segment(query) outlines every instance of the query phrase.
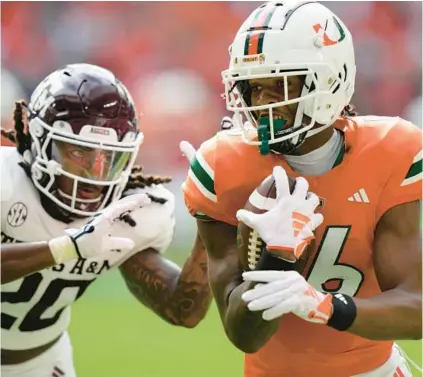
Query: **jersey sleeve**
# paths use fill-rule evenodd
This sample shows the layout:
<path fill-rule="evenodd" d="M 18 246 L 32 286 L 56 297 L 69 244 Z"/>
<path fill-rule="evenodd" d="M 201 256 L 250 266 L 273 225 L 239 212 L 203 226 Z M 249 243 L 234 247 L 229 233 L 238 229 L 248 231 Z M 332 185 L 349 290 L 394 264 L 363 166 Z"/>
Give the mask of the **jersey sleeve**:
<path fill-rule="evenodd" d="M 242 141 L 241 134 L 238 130 L 219 131 L 214 137 L 203 143 L 196 153 L 195 158 L 191 161 L 188 176 L 182 186 L 184 194 L 185 203 L 190 213 L 199 220 L 208 221 L 216 220 L 233 226 L 237 226 L 236 212 L 245 205 L 249 195 L 256 186 L 254 171 L 262 171 L 261 168 L 267 166 L 265 161 L 263 166 L 258 163 L 267 160 L 257 159 L 258 149 L 251 148 Z M 255 161 L 256 170 L 244 161 Z"/>
<path fill-rule="evenodd" d="M 17 153 L 15 148 L 0 146 L 0 164 L 1 184 L 0 186 L 1 190 L 1 194 L 0 196 L 1 202 L 7 202 L 13 195 L 14 190 L 14 186 L 13 175 L 11 169 L 21 169 L 17 164 L 17 159 L 16 157 Z"/>
<path fill-rule="evenodd" d="M 396 142 L 389 152 L 390 159 L 389 163 L 397 161 L 387 182 L 381 193 L 379 202 L 376 209 L 376 220 L 378 221 L 386 211 L 395 206 L 405 203 L 422 199 L 422 131 L 417 127 L 407 122 L 403 121 L 401 126 L 396 133 L 395 138 Z"/>
<path fill-rule="evenodd" d="M 185 203 L 191 215 L 202 220 L 221 220 L 223 215 L 219 209 L 218 202 L 218 196 L 216 189 L 217 135 L 203 143 L 197 151 L 194 158 L 191 162 L 189 171 L 186 179 L 182 186 Z"/>

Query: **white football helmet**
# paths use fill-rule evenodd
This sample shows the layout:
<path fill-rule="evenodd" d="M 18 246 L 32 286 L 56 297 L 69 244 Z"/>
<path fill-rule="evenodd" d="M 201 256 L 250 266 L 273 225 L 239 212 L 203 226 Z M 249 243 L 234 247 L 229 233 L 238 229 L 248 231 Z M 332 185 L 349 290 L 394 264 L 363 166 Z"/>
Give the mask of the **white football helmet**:
<path fill-rule="evenodd" d="M 332 125 L 344 108 L 349 103 L 354 92 L 356 70 L 352 36 L 341 20 L 326 7 L 314 1 L 287 0 L 283 1 L 265 3 L 253 11 L 238 31 L 230 48 L 230 68 L 222 72 L 227 110 L 234 112 L 243 129 L 244 140 L 249 144 L 260 146 L 260 151 L 264 154 L 269 153 L 270 144 L 284 143 L 283 151 L 293 151 L 301 145 L 305 138 L 313 135 Z M 262 78 L 276 78 L 281 78 L 284 82 L 284 96 L 280 102 L 253 106 L 248 95 L 248 80 Z M 275 108 L 298 102 L 294 125 L 286 129 L 276 126 L 272 114 Z M 301 94 L 296 98 L 288 98 L 287 76 L 301 76 L 305 79 Z M 253 112 L 266 109 L 269 115 L 269 120 L 264 129 L 258 125 Z M 258 128 L 258 141 L 256 132 L 251 132 L 251 124 Z"/>
<path fill-rule="evenodd" d="M 61 208 L 71 213 L 83 216 L 90 216 L 102 209 L 108 204 L 120 198 L 126 185 L 143 139 L 143 133 L 139 131 L 136 111 L 134 102 L 126 87 L 117 79 L 113 73 L 101 67 L 88 64 L 71 64 L 57 70 L 45 78 L 33 92 L 28 106 L 29 114 L 29 131 L 31 138 L 31 150 L 24 152 L 24 158 L 30 166 L 31 177 L 38 190 Z M 66 193 L 57 186 L 58 176 L 64 177 L 72 182 L 71 192 Z M 98 195 L 92 197 L 92 187 L 100 187 Z"/>

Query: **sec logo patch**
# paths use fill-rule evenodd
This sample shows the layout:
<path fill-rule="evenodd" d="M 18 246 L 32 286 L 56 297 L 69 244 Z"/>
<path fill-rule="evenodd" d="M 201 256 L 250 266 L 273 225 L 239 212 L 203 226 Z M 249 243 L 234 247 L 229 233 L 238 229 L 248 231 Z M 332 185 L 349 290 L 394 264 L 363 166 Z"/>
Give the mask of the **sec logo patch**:
<path fill-rule="evenodd" d="M 8 213 L 7 217 L 7 221 L 10 226 L 14 227 L 18 227 L 22 225 L 25 221 L 27 219 L 28 213 L 27 207 L 21 202 L 17 202 L 12 205 Z"/>

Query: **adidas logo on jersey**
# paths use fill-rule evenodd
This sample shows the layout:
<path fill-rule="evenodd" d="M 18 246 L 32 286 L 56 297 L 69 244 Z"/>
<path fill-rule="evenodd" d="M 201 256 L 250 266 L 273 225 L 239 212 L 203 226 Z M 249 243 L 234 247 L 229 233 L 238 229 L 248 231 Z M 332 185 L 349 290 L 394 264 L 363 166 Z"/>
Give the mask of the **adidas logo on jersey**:
<path fill-rule="evenodd" d="M 346 305 L 348 304 L 347 300 L 345 298 L 342 294 L 335 294 L 334 296 L 338 299 L 343 303 Z"/>
<path fill-rule="evenodd" d="M 370 203 L 369 199 L 364 189 L 359 189 L 359 191 L 353 194 L 354 195 L 350 197 L 349 196 L 348 201 L 353 202 L 359 202 L 366 203 Z"/>

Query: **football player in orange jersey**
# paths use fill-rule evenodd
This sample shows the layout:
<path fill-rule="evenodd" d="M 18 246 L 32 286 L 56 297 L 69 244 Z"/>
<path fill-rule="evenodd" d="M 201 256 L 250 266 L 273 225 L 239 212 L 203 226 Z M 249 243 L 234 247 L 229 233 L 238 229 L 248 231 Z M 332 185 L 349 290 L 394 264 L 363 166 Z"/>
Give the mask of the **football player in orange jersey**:
<path fill-rule="evenodd" d="M 226 334 L 235 346 L 246 353 L 245 376 L 250 377 L 361 377 L 412 376 L 405 360 L 393 339 L 420 339 L 422 335 L 421 244 L 420 215 L 422 168 L 422 133 L 416 126 L 400 118 L 355 116 L 350 103 L 354 90 L 356 71 L 352 37 L 343 22 L 326 7 L 314 1 L 282 1 L 260 5 L 244 22 L 231 45 L 229 69 L 222 73 L 228 110 L 232 111 L 237 128 L 221 132 L 201 145 L 192 162 L 188 177 L 183 186 L 186 206 L 197 219 L 199 231 L 209 253 L 209 278 Z M 243 273 L 236 244 L 238 218 L 256 229 L 266 243 L 273 241 L 273 250 L 288 245 L 295 247 L 312 230 L 316 240 L 310 245 L 308 264 L 302 275 L 294 271 L 268 271 L 275 254 L 264 251 L 255 271 Z M 279 191 L 276 206 L 263 216 L 241 211 L 250 195 L 275 166 L 282 166 L 273 172 Z M 292 220 L 293 211 L 305 206 L 312 194 L 306 194 L 308 189 L 321 198 L 317 212 L 323 216 L 323 220 L 303 224 L 309 230 L 295 238 Z M 305 178 L 300 191 L 292 195 L 286 189 L 286 175 Z M 309 204 L 309 216 L 313 217 L 314 205 Z"/>

